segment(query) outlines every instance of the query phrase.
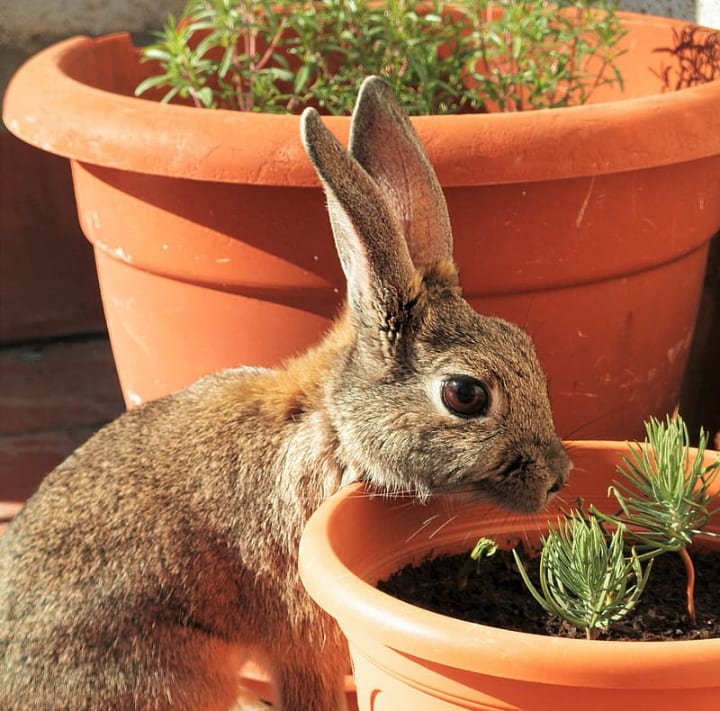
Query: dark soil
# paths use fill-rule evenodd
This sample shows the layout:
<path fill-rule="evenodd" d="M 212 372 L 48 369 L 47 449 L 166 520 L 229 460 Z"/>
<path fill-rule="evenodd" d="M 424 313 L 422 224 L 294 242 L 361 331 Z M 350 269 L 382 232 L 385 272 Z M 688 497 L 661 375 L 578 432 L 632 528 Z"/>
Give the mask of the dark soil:
<path fill-rule="evenodd" d="M 576 638 L 585 636 L 584 630 L 579 630 L 548 614 L 536 603 L 523 584 L 510 551 L 498 551 L 493 557 L 485 559 L 477 571 L 473 568 L 464 590 L 460 590 L 457 582 L 459 569 L 468 559 L 468 554 L 429 558 L 418 566 L 407 566 L 378 584 L 379 589 L 412 604 L 449 616 L 486 625 L 531 633 Z M 678 554 L 665 554 L 655 559 L 648 583 L 636 608 L 607 632 L 600 635 L 601 639 L 624 640 L 687 640 L 720 637 L 720 553 L 703 554 L 693 554 L 696 571 L 695 597 L 697 624 L 690 625 L 685 606 L 685 571 Z M 537 559 L 528 561 L 526 565 L 536 583 Z"/>

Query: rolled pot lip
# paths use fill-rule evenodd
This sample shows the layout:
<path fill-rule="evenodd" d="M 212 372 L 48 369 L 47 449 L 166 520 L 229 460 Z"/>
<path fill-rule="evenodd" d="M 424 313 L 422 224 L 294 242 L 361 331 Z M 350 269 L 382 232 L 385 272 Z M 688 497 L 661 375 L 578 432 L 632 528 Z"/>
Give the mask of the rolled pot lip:
<path fill-rule="evenodd" d="M 361 648 L 382 644 L 402 654 L 461 669 L 470 664 L 482 674 L 537 682 L 610 688 L 648 688 L 658 683 L 663 688 L 707 687 L 717 683 L 710 670 L 716 670 L 720 657 L 720 639 L 638 642 L 560 638 L 513 631 L 450 618 L 412 605 L 380 591 L 346 566 L 335 544 L 326 537 L 325 530 L 333 525 L 333 520 L 343 516 L 348 503 L 354 499 L 366 500 L 362 484 L 353 484 L 341 490 L 313 514 L 305 529 L 300 545 L 300 576 L 309 594 L 338 621 L 351 643 Z M 573 448 L 625 451 L 624 441 L 572 441 Z M 492 529 L 500 535 L 519 532 L 518 522 L 506 522 Z M 467 659 L 470 646 L 472 659 Z"/>
<path fill-rule="evenodd" d="M 3 119 L 12 134 L 42 149 L 78 161 L 144 173 L 223 182 L 316 187 L 319 183 L 299 139 L 300 116 L 199 109 L 128 96 L 90 86 L 73 78 L 73 67 L 86 59 L 96 44 L 117 43 L 120 52 L 137 52 L 127 32 L 92 38 L 80 35 L 60 42 L 31 57 L 16 73 L 6 91 Z M 565 108 L 523 112 L 413 117 L 413 121 L 444 187 L 525 182 L 629 171 L 720 155 L 720 79 L 706 84 L 672 92 Z M 666 18 L 618 12 L 629 29 L 639 24 L 679 28 L 689 23 Z M 346 144 L 350 118 L 329 116 L 323 121 Z M 451 124 L 452 131 L 440 131 L 441 124 Z M 610 140 L 615 147 L 606 154 Z"/>

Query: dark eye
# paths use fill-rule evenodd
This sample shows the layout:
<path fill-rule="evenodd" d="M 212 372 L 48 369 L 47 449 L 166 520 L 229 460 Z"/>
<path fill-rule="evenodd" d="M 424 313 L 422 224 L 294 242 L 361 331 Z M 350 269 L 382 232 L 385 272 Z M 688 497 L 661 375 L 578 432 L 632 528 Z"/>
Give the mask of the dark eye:
<path fill-rule="evenodd" d="M 484 414 L 488 406 L 489 398 L 486 388 L 480 381 L 469 376 L 457 375 L 444 380 L 441 387 L 441 398 L 444 406 L 452 413 L 464 417 L 471 417 Z"/>

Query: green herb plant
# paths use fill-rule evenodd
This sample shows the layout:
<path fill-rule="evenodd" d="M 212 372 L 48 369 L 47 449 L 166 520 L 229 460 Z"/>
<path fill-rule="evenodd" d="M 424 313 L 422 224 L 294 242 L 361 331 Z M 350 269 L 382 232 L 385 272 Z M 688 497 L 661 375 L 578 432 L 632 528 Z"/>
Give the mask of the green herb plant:
<path fill-rule="evenodd" d="M 720 508 L 720 490 L 713 492 L 712 486 L 720 471 L 720 458 L 710 465 L 703 466 L 704 451 L 709 437 L 701 429 L 696 456 L 690 461 L 688 429 L 680 418 L 673 420 L 669 418 L 663 423 L 653 418 L 646 423 L 647 438 L 644 446 L 630 447 L 630 457 L 625 457 L 619 471 L 623 479 L 610 488 L 609 493 L 613 495 L 619 504 L 620 512 L 612 516 L 593 509 L 593 514 L 611 524 L 626 528 L 630 537 L 642 551 L 641 558 L 648 559 L 666 552 L 677 552 L 683 561 L 686 572 L 686 593 L 688 618 L 695 625 L 696 617 L 694 599 L 695 569 L 688 547 L 698 534 L 715 535 L 705 531 L 709 520 Z"/>
<path fill-rule="evenodd" d="M 616 45 L 625 33 L 613 9 L 615 0 L 439 0 L 189 0 L 178 22 L 171 15 L 155 42 L 143 49 L 142 59 L 157 62 L 158 71 L 136 86 L 137 96 L 152 89 L 161 92 L 163 102 L 178 97 L 201 107 L 280 113 L 301 111 L 309 104 L 328 114 L 350 114 L 361 79 L 370 74 L 380 74 L 390 82 L 403 105 L 413 114 L 441 114 L 495 110 L 513 111 L 583 104 L 600 85 L 623 85 L 615 63 L 621 51 Z"/>

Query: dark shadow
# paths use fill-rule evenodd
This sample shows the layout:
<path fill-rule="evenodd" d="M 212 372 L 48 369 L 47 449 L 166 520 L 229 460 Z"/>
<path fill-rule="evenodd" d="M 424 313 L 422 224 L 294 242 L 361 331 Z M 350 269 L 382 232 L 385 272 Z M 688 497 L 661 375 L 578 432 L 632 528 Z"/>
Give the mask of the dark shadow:
<path fill-rule="evenodd" d="M 673 46 L 656 48 L 653 52 L 667 54 L 667 61 L 662 62 L 659 70 L 651 70 L 663 81 L 663 91 L 674 91 L 700 85 L 720 79 L 720 32 L 695 25 L 686 25 L 680 30 L 673 28 Z"/>
<path fill-rule="evenodd" d="M 720 370 L 717 366 L 718 353 L 720 353 L 720 232 L 711 242 L 708 263 L 696 326 L 680 400 L 680 412 L 686 420 L 693 443 L 697 445 L 697 436 L 701 426 L 709 433 L 710 441 L 708 446 L 716 449 L 720 447 Z"/>

